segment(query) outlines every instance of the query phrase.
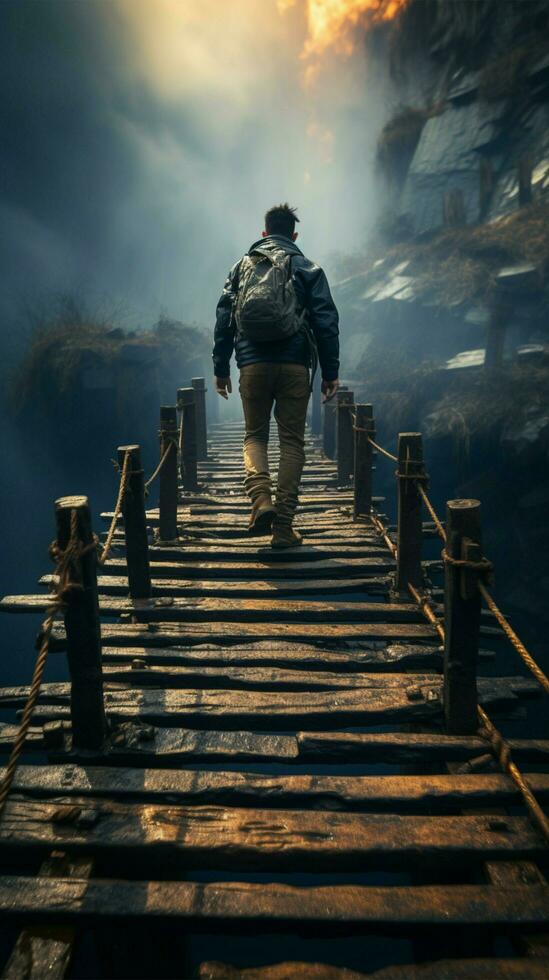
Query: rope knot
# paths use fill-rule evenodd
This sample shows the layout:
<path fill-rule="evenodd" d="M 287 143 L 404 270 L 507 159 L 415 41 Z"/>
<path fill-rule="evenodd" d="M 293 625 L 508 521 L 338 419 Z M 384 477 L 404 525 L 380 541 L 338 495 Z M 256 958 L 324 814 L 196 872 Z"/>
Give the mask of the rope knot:
<path fill-rule="evenodd" d="M 484 556 L 478 560 L 464 559 L 458 559 L 450 556 L 445 546 L 441 553 L 442 560 L 446 564 L 465 570 L 467 569 L 478 573 L 479 577 L 484 581 L 490 581 L 491 579 L 494 567 L 492 562 Z"/>

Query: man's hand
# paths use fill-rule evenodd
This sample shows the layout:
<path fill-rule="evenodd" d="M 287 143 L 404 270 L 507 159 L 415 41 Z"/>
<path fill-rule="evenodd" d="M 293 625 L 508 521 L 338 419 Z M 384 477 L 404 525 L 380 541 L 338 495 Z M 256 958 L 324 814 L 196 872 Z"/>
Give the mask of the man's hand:
<path fill-rule="evenodd" d="M 335 395 L 338 389 L 340 384 L 339 379 L 336 379 L 332 381 L 327 381 L 323 380 L 321 385 L 321 389 L 323 396 L 323 401 L 324 403 L 332 399 Z"/>
<path fill-rule="evenodd" d="M 223 377 L 225 378 L 215 377 L 215 385 L 217 393 L 225 399 L 227 400 L 230 393 L 232 393 L 232 385 L 230 377 Z"/>

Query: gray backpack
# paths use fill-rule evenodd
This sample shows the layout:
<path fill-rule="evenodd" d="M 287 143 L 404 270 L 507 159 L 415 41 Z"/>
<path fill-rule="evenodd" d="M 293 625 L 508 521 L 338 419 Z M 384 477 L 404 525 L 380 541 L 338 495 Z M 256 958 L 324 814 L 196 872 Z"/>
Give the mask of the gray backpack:
<path fill-rule="evenodd" d="M 264 342 L 288 339 L 299 331 L 304 324 L 305 311 L 299 311 L 291 271 L 291 257 L 282 250 L 272 250 L 258 246 L 241 260 L 239 271 L 238 289 L 234 312 L 238 334 L 254 342 Z"/>

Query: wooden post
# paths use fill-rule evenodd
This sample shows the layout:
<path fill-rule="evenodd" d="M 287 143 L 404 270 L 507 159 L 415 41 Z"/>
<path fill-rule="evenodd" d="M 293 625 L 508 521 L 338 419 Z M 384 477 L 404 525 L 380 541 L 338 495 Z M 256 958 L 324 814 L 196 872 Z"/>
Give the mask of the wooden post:
<path fill-rule="evenodd" d="M 313 387 L 311 405 L 311 430 L 313 435 L 316 436 L 320 435 L 322 426 L 321 425 L 321 374 L 320 367 L 317 367 L 317 369 L 313 383 Z"/>
<path fill-rule="evenodd" d="M 368 438 L 375 440 L 375 423 L 373 417 L 373 408 L 371 404 L 356 405 L 356 419 L 354 433 L 354 519 L 362 515 L 367 515 L 371 513 L 372 505 L 372 477 L 373 449 Z"/>
<path fill-rule="evenodd" d="M 78 587 L 68 589 L 65 595 L 66 606 L 64 616 L 67 641 L 67 654 L 71 685 L 70 702 L 73 744 L 75 748 L 95 750 L 102 748 L 107 732 L 107 724 L 104 707 L 103 690 L 101 633 L 97 589 L 97 551 L 94 545 L 89 504 L 87 496 L 70 496 L 57 499 L 55 505 L 58 546 L 61 552 L 67 548 L 71 535 L 71 515 L 75 511 L 78 542 L 86 551 L 70 565 L 70 581 L 77 583 Z"/>
<path fill-rule="evenodd" d="M 170 451 L 159 474 L 159 539 L 163 541 L 172 541 L 178 537 L 177 518 L 178 490 L 177 467 L 177 410 L 175 406 L 165 406 L 160 408 L 160 452 L 161 458 L 171 442 L 175 443 Z"/>
<path fill-rule="evenodd" d="M 126 492 L 123 499 L 122 510 L 124 521 L 126 558 L 129 586 L 129 593 L 132 598 L 149 598 L 151 594 L 151 581 L 149 561 L 144 490 L 144 474 L 142 469 L 140 447 L 136 445 L 118 447 L 118 465 L 122 467 L 126 453 L 130 453 L 129 476 Z"/>
<path fill-rule="evenodd" d="M 195 397 L 195 390 L 191 387 L 178 389 L 178 407 L 182 414 L 180 449 L 181 455 L 181 478 L 183 489 L 187 491 L 196 490 L 198 486 L 197 477 L 197 423 Z"/>
<path fill-rule="evenodd" d="M 191 382 L 195 395 L 196 426 L 197 440 L 197 450 L 196 454 L 198 460 L 206 460 L 208 457 L 207 434 L 206 395 L 205 378 L 193 378 Z"/>
<path fill-rule="evenodd" d="M 353 473 L 354 453 L 353 455 L 354 444 L 353 421 L 352 413 L 354 406 L 354 392 L 340 389 L 337 393 L 337 412 L 336 416 L 337 422 L 336 438 L 337 452 L 337 476 L 339 484 L 348 484 Z"/>
<path fill-rule="evenodd" d="M 397 471 L 398 489 L 398 519 L 397 566 L 395 587 L 397 591 L 407 592 L 409 583 L 416 587 L 422 586 L 421 550 L 422 546 L 422 501 L 415 482 L 410 476 L 425 476 L 423 457 L 422 438 L 421 433 L 400 433 L 398 439 L 398 467 Z"/>
<path fill-rule="evenodd" d="M 335 459 L 336 431 L 336 397 L 324 403 L 323 434 L 323 450 L 325 455 L 330 459 Z"/>
<path fill-rule="evenodd" d="M 475 572 L 446 563 L 445 570 L 445 636 L 444 659 L 444 711 L 447 728 L 451 733 L 464 734 L 475 731 L 478 726 L 477 709 L 477 684 L 476 680 L 481 611 L 481 599 Z M 447 552 L 450 558 L 478 561 L 481 556 L 481 529 L 479 500 L 449 500 L 446 511 Z"/>

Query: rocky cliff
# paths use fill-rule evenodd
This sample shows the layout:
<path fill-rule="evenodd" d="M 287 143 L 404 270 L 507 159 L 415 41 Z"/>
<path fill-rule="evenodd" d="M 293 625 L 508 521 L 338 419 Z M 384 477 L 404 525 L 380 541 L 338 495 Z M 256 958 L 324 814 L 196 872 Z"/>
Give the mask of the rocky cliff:
<path fill-rule="evenodd" d="M 549 579 L 543 569 L 549 538 L 549 344 L 549 4 L 535 0 L 480 0 L 474 4 L 457 0 L 410 0 L 399 19 L 369 46 L 390 57 L 398 104 L 379 137 L 377 167 L 381 207 L 367 251 L 335 288 L 346 337 L 344 375 L 353 378 L 357 397 L 375 404 L 381 438 L 393 441 L 397 429 L 418 429 L 425 433 L 429 458 L 436 466 L 439 501 L 454 495 L 479 496 L 486 505 L 487 546 L 502 571 L 506 599 L 519 611 L 542 613 L 549 595 Z M 507 569 L 514 569 L 506 588 Z"/>

